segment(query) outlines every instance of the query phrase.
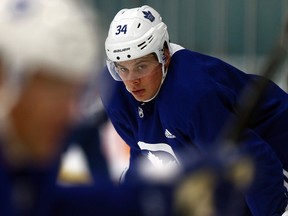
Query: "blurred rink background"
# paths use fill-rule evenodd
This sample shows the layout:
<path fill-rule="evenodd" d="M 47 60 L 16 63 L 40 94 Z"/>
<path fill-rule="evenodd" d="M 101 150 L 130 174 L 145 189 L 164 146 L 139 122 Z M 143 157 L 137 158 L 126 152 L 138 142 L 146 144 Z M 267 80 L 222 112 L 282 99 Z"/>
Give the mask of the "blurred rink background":
<path fill-rule="evenodd" d="M 136 7 L 146 4 L 152 6 L 162 15 L 163 21 L 167 24 L 171 42 L 179 44 L 189 49 L 218 57 L 248 73 L 261 74 L 261 68 L 277 42 L 288 18 L 288 0 L 104 0 L 92 0 L 100 14 L 100 18 L 104 32 L 104 37 L 106 37 L 110 23 L 115 15 L 120 9 Z M 121 139 L 114 130 L 109 121 L 101 131 L 103 140 L 102 147 L 108 161 L 111 177 L 117 181 L 122 171 L 128 165 L 129 157 L 128 159 L 129 150 Z M 79 147 L 73 146 L 63 158 L 63 170 L 67 173 L 76 173 L 85 176 L 89 173 L 85 156 Z M 288 68 L 287 60 L 272 79 L 286 91 L 288 90 L 287 82 Z M 104 43 L 102 49 L 105 57 Z"/>

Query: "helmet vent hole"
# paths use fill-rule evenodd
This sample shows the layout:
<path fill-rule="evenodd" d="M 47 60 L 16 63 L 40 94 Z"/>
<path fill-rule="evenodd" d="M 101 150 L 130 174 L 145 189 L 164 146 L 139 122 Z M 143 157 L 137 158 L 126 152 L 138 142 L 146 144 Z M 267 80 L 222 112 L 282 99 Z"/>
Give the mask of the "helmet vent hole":
<path fill-rule="evenodd" d="M 140 28 L 141 24 L 140 22 L 137 27 L 138 28 Z"/>
<path fill-rule="evenodd" d="M 142 50 L 147 46 L 146 41 L 144 41 L 144 42 L 138 45 L 138 47 Z"/>
<path fill-rule="evenodd" d="M 127 55 L 127 58 L 131 58 L 131 55 Z"/>
<path fill-rule="evenodd" d="M 120 58 L 121 57 L 117 56 L 117 60 L 120 60 Z"/>
<path fill-rule="evenodd" d="M 143 46 L 146 42 L 144 40 L 144 42 L 138 45 L 138 47 L 139 47 Z"/>
<path fill-rule="evenodd" d="M 151 43 L 154 38 L 152 35 L 148 38 L 148 43 Z"/>

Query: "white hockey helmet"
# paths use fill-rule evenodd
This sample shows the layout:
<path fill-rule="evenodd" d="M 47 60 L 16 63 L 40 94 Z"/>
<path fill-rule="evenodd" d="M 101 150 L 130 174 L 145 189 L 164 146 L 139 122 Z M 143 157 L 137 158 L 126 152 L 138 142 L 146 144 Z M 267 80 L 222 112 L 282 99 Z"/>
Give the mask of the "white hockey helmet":
<path fill-rule="evenodd" d="M 83 76 L 87 76 L 97 65 L 99 44 L 98 37 L 99 33 L 96 32 L 98 26 L 94 23 L 96 19 L 94 12 L 87 7 L 79 1 L 69 0 L 0 0 L 0 55 L 14 67 L 17 67 L 17 73 L 32 73 L 32 70 L 23 69 L 32 66 L 47 65 L 53 68 L 48 72 L 66 79 L 76 80 Z"/>
<path fill-rule="evenodd" d="M 107 66 L 111 74 L 115 80 L 121 80 L 115 68 L 115 62 L 119 62 L 136 59 L 152 53 L 156 54 L 159 62 L 163 64 L 165 63 L 165 57 L 163 48 L 165 43 L 166 42 L 170 50 L 169 37 L 166 24 L 162 20 L 160 14 L 154 9 L 149 6 L 145 5 L 144 6 L 130 9 L 123 9 L 118 12 L 111 23 L 107 39 L 106 37 L 105 47 L 107 58 Z"/>

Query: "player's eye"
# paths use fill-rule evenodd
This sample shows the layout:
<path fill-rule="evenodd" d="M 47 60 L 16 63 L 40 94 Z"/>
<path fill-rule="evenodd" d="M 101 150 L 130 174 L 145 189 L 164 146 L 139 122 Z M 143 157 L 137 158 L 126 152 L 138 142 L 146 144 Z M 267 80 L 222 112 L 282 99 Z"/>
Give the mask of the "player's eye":
<path fill-rule="evenodd" d="M 141 64 L 143 65 L 139 65 L 137 68 L 137 72 L 139 73 L 142 73 L 147 71 L 148 67 L 146 64 Z"/>
<path fill-rule="evenodd" d="M 128 69 L 123 67 L 117 67 L 117 69 L 118 73 L 125 74 L 129 73 L 128 72 Z"/>

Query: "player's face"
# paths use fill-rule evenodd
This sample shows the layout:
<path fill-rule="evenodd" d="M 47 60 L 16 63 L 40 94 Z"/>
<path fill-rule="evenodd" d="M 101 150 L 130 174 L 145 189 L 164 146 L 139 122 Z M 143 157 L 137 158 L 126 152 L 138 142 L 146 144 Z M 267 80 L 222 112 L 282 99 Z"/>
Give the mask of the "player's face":
<path fill-rule="evenodd" d="M 17 138 L 28 150 L 34 161 L 45 164 L 53 159 L 59 152 L 62 147 L 60 143 L 64 137 L 66 131 L 71 124 L 76 114 L 76 102 L 78 98 L 80 90 L 80 85 L 60 80 L 54 77 L 45 75 L 45 73 L 39 73 L 32 77 L 24 86 L 19 97 L 19 99 L 11 112 L 11 121 Z"/>
<path fill-rule="evenodd" d="M 157 92 L 161 84 L 162 76 L 162 64 L 158 62 L 156 56 L 152 54 L 136 59 L 117 63 L 116 67 L 119 75 L 123 81 L 128 91 L 133 95 L 136 100 L 141 101 L 145 101 L 151 99 Z"/>

